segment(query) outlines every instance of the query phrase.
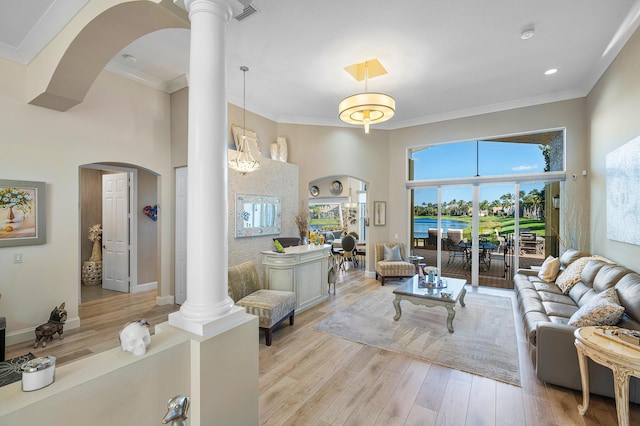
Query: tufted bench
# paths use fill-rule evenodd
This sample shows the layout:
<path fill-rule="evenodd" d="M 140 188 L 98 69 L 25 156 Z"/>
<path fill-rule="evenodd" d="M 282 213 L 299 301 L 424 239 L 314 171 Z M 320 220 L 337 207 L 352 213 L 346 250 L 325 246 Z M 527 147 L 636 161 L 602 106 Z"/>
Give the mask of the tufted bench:
<path fill-rule="evenodd" d="M 250 261 L 228 268 L 228 294 L 234 301 L 236 305 L 245 307 L 247 313 L 255 315 L 259 318 L 259 328 L 264 331 L 266 345 L 271 347 L 273 329 L 289 317 L 290 326 L 294 326 L 294 314 L 297 300 L 295 292 L 262 289 L 259 280 L 257 269 L 254 262 Z"/>
<path fill-rule="evenodd" d="M 406 259 L 404 247 L 404 244 L 400 243 L 388 243 L 376 243 L 374 246 L 376 279 L 380 276 L 381 285 L 384 285 L 385 278 L 391 277 L 395 277 L 399 278 L 404 277 L 410 277 L 416 274 L 416 267 L 414 263 L 401 260 L 385 260 L 385 246 L 390 247 L 399 246 L 401 259 Z"/>

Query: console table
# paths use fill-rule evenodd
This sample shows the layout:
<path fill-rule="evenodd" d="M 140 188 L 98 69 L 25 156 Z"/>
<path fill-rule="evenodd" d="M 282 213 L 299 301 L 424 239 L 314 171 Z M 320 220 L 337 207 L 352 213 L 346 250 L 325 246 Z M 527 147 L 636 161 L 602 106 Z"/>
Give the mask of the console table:
<path fill-rule="evenodd" d="M 328 259 L 331 245 L 305 245 L 301 246 L 294 246 L 285 248 L 284 254 L 272 251 L 262 251 L 262 265 L 264 269 L 264 282 L 267 289 L 290 291 L 296 293 L 297 302 L 296 314 L 312 307 L 328 299 Z"/>

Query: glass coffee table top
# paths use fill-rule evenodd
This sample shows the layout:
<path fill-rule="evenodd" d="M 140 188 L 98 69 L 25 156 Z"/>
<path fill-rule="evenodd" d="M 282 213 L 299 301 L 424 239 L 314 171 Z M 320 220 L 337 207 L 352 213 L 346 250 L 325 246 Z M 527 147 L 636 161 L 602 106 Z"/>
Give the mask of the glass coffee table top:
<path fill-rule="evenodd" d="M 406 282 L 392 292 L 395 294 L 399 294 L 403 295 L 429 299 L 448 300 L 454 303 L 456 302 L 462 292 L 466 283 L 465 279 L 460 279 L 443 277 L 439 277 L 445 286 L 441 288 L 433 287 L 421 287 L 418 274 L 405 280 Z"/>

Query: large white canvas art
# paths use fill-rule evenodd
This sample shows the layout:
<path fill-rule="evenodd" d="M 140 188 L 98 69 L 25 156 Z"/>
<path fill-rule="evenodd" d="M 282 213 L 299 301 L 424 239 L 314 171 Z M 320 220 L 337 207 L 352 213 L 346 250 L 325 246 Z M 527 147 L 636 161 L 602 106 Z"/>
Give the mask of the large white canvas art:
<path fill-rule="evenodd" d="M 607 238 L 613 240 L 640 245 L 640 136 L 606 155 L 606 210 Z"/>

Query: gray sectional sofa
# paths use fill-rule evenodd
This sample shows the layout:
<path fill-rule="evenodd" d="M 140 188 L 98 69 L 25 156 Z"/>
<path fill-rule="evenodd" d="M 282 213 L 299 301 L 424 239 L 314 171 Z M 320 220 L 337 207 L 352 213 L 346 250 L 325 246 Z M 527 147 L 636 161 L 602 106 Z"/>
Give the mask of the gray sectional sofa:
<path fill-rule="evenodd" d="M 547 283 L 538 278 L 538 272 L 530 269 L 519 269 L 514 276 L 514 287 L 523 321 L 532 361 L 536 368 L 537 377 L 544 382 L 581 391 L 581 381 L 577 353 L 574 344 L 574 327 L 567 324 L 574 313 L 598 293 L 615 286 L 620 303 L 625 309 L 623 317 L 617 325 L 626 328 L 640 330 L 640 275 L 622 266 L 596 259 L 588 262 L 582 271 L 580 279 L 566 294 L 553 282 Z M 610 369 L 589 361 L 590 383 L 590 393 L 614 397 L 613 375 Z M 589 254 L 570 249 L 560 257 L 561 271 L 574 261 Z M 640 379 L 632 377 L 629 385 L 631 402 L 640 403 Z"/>

